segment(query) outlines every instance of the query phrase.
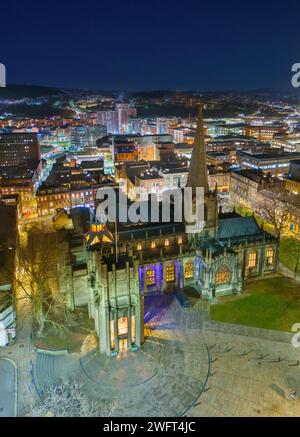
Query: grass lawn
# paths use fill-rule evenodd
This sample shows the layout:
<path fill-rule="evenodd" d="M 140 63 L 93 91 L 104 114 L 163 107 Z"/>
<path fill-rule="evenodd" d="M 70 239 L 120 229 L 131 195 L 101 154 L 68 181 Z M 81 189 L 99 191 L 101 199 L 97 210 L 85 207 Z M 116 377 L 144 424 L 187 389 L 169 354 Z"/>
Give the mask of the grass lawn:
<path fill-rule="evenodd" d="M 216 305 L 211 305 L 211 316 L 212 320 L 238 324 L 261 328 L 291 332 L 291 328 L 294 323 L 300 323 L 300 284 L 283 277 L 279 277 L 251 282 L 246 287 L 245 294 L 234 299 L 227 297 L 222 298 L 221 303 Z"/>
<path fill-rule="evenodd" d="M 81 323 L 76 326 L 70 328 L 66 330 L 63 337 L 61 336 L 51 328 L 46 328 L 45 332 L 43 337 L 35 339 L 35 343 L 37 347 L 42 348 L 53 350 L 60 350 L 67 349 L 70 353 L 75 352 L 79 352 L 81 348 L 83 342 L 85 338 L 94 328 L 94 322 L 88 318 L 86 311 L 81 310 L 79 317 Z"/>

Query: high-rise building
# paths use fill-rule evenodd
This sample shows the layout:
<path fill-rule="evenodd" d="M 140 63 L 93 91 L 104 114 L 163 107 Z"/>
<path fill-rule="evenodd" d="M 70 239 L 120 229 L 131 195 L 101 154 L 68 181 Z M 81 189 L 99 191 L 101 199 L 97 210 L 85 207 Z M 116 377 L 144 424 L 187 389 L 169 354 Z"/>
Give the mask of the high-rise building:
<path fill-rule="evenodd" d="M 93 126 L 89 126 L 87 129 L 87 143 L 88 147 L 96 147 L 96 143 L 98 139 L 100 139 L 106 135 L 107 134 L 107 130 L 105 126 L 103 125 L 97 125 Z"/>
<path fill-rule="evenodd" d="M 11 133 L 9 134 L 0 134 L 0 166 L 17 166 L 25 163 L 31 161 L 40 161 L 40 147 L 38 139 L 36 134 L 30 133 Z"/>
<path fill-rule="evenodd" d="M 118 111 L 98 111 L 97 114 L 97 123 L 105 126 L 107 130 L 108 134 L 109 133 L 115 134 L 119 132 L 119 130 Z"/>
<path fill-rule="evenodd" d="M 75 126 L 71 128 L 70 133 L 70 138 L 71 146 L 75 148 L 82 148 L 86 146 L 87 144 L 87 126 Z"/>
<path fill-rule="evenodd" d="M 107 132 L 112 134 L 123 133 L 127 133 L 129 126 L 129 122 L 131 118 L 135 118 L 137 114 L 136 108 L 132 107 L 126 103 L 117 103 L 115 110 L 111 111 L 97 111 L 97 123 L 106 126 Z"/>

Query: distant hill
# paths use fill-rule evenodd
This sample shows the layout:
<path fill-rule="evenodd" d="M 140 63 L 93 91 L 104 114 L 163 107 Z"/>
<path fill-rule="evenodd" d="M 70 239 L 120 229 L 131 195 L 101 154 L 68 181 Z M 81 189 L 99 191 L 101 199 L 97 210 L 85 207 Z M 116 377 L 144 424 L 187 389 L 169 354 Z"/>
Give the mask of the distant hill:
<path fill-rule="evenodd" d="M 57 95 L 63 94 L 63 90 L 56 88 L 43 86 L 27 85 L 8 85 L 5 87 L 0 89 L 0 98 L 14 99 L 31 98 L 35 98 L 43 96 L 49 96 L 49 97 Z"/>

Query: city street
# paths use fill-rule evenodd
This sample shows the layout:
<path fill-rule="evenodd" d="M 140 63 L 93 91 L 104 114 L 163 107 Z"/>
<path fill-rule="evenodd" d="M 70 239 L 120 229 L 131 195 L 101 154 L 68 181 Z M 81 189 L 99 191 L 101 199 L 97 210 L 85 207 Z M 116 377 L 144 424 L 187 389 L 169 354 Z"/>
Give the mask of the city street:
<path fill-rule="evenodd" d="M 16 388 L 16 372 L 14 364 L 10 361 L 6 359 L 0 358 L 0 417 L 14 417 L 16 414 L 15 408 L 16 400 L 15 396 L 16 396 L 15 390 Z"/>

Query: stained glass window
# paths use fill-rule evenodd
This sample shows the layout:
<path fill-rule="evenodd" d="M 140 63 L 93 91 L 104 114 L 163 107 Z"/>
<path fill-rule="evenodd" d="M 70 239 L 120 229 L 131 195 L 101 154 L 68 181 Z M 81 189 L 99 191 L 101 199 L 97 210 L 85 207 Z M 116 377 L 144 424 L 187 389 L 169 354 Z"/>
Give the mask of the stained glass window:
<path fill-rule="evenodd" d="M 135 343 L 135 315 L 132 315 L 131 318 L 131 339 L 132 343 Z"/>
<path fill-rule="evenodd" d="M 255 268 L 257 265 L 257 252 L 252 252 L 249 254 L 248 267 L 251 268 Z"/>
<path fill-rule="evenodd" d="M 111 345 L 111 349 L 114 349 L 115 347 L 115 335 L 114 324 L 114 320 L 110 320 L 110 337 Z"/>
<path fill-rule="evenodd" d="M 166 281 L 167 283 L 174 282 L 175 280 L 175 266 L 172 264 L 168 264 L 166 267 Z"/>
<path fill-rule="evenodd" d="M 224 265 L 217 271 L 216 276 L 216 284 L 218 285 L 222 284 L 226 284 L 230 283 L 230 272 L 229 268 L 225 265 Z"/>
<path fill-rule="evenodd" d="M 118 320 L 118 335 L 120 336 L 129 334 L 128 333 L 128 317 L 124 316 L 126 317 L 120 317 Z"/>
<path fill-rule="evenodd" d="M 193 278 L 194 272 L 194 267 L 193 262 L 187 262 L 185 265 L 185 277 L 186 279 Z"/>
<path fill-rule="evenodd" d="M 270 247 L 267 251 L 267 265 L 269 265 L 269 266 L 273 264 L 274 258 L 274 250 L 271 248 Z"/>
<path fill-rule="evenodd" d="M 154 269 L 150 269 L 146 271 L 146 285 L 148 286 L 155 285 L 155 271 Z"/>

